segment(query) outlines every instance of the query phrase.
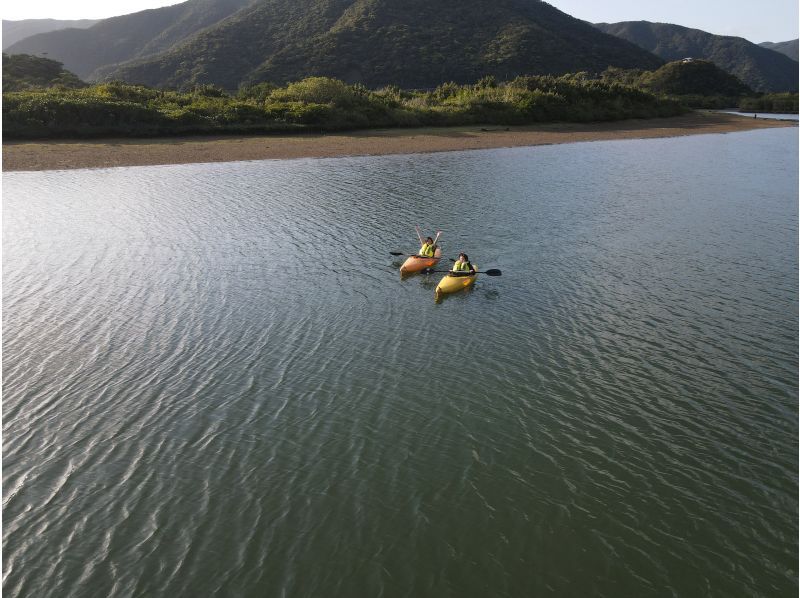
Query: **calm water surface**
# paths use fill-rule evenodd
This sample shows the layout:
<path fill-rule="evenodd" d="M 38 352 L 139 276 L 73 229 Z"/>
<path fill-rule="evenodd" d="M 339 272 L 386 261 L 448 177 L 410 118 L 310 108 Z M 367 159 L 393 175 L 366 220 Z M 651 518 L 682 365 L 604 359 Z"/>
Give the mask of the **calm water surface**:
<path fill-rule="evenodd" d="M 16 597 L 242 596 L 247 597 L 791 596 L 797 594 L 798 482 L 798 146 L 795 128 L 732 134 L 421 155 L 4 174 L 3 190 L 3 590 Z M 482 267 L 503 269 L 503 277 L 479 279 L 473 290 L 433 304 L 436 275 L 400 280 L 391 250 L 415 250 L 414 224 L 442 232 L 446 256 L 465 251 Z"/>
<path fill-rule="evenodd" d="M 800 120 L 800 115 L 793 113 L 769 113 L 730 111 L 723 111 L 720 112 L 731 114 L 761 118 L 765 119 L 784 120 Z"/>

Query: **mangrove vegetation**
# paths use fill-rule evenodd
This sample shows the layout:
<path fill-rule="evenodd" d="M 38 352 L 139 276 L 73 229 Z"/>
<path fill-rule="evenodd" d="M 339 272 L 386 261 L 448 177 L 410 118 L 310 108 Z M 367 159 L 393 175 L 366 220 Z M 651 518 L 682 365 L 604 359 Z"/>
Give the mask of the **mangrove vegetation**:
<path fill-rule="evenodd" d="M 489 75 L 472 84 L 445 83 L 430 89 L 403 89 L 394 85 L 373 89 L 327 77 L 310 77 L 281 86 L 265 82 L 242 86 L 235 92 L 206 84 L 179 91 L 118 82 L 86 84 L 58 62 L 41 57 L 3 54 L 3 135 L 4 139 L 71 138 L 110 136 L 138 137 L 201 134 L 232 134 L 317 131 L 401 127 L 476 125 L 520 125 L 547 122 L 584 122 L 674 116 L 695 108 L 733 108 L 761 112 L 797 112 L 798 93 L 755 94 L 738 79 L 706 61 L 675 61 L 652 71 L 612 68 L 594 76 L 584 73 L 561 75 L 521 76 L 502 82 Z"/>
<path fill-rule="evenodd" d="M 446 83 L 430 90 L 404 90 L 392 85 L 373 91 L 359 84 L 351 85 L 328 77 L 311 77 L 280 87 L 267 83 L 246 86 L 233 93 L 208 85 L 197 86 L 186 92 L 169 91 L 117 82 L 104 83 L 76 89 L 63 86 L 3 93 L 3 134 L 5 139 L 110 136 L 128 136 L 132 137 L 221 133 L 253 133 L 297 131 L 326 131 L 373 128 L 465 125 L 477 124 L 516 125 L 554 121 L 581 122 L 672 116 L 687 111 L 680 102 L 629 86 L 590 78 L 584 73 L 562 76 L 522 76 L 503 83 L 487 76 L 471 86 Z"/>

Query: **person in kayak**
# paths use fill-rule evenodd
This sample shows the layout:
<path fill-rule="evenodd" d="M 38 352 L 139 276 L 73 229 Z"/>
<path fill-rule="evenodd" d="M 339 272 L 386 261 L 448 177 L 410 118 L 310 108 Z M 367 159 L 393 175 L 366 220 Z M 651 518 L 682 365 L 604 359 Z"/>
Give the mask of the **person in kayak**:
<path fill-rule="evenodd" d="M 418 253 L 419 256 L 424 257 L 431 258 L 435 257 L 436 244 L 433 238 L 427 237 L 425 242 L 422 245 Z"/>
<path fill-rule="evenodd" d="M 460 276 L 469 275 L 475 273 L 475 269 L 470 262 L 468 256 L 464 253 L 460 253 L 458 257 L 453 266 L 452 271 L 455 275 Z"/>

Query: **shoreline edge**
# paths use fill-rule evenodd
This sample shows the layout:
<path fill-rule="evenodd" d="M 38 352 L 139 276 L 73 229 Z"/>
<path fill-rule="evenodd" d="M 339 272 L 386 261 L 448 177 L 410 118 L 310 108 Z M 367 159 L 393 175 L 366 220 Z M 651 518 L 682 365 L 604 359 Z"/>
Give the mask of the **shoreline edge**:
<path fill-rule="evenodd" d="M 404 154 L 546 145 L 607 140 L 660 138 L 702 134 L 717 134 L 768 128 L 797 127 L 798 121 L 751 117 L 719 112 L 696 111 L 687 115 L 663 118 L 587 123 L 549 123 L 523 126 L 477 125 L 440 128 L 378 129 L 345 132 L 262 135 L 254 136 L 193 136 L 189 137 L 22 141 L 3 141 L 2 170 L 8 172 L 165 165 L 240 161 Z"/>

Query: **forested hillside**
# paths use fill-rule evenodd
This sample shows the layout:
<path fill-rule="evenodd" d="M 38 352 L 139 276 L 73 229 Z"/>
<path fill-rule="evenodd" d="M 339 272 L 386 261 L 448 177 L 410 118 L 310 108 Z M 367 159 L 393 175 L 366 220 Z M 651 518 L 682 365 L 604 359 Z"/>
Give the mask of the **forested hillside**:
<path fill-rule="evenodd" d="M 688 106 L 696 108 L 732 108 L 755 96 L 754 92 L 736 77 L 721 69 L 709 61 L 689 59 L 668 63 L 654 71 L 629 70 L 610 68 L 602 74 L 602 79 L 607 82 L 634 87 L 662 96 L 667 96 L 680 101 Z"/>
<path fill-rule="evenodd" d="M 699 60 L 675 61 L 665 65 L 653 72 L 644 74 L 639 80 L 639 85 L 644 88 L 655 93 L 681 96 L 690 95 L 713 96 L 721 96 L 735 98 L 746 95 L 752 95 L 752 91 L 736 77 L 724 71 L 709 61 Z"/>
<path fill-rule="evenodd" d="M 605 23 L 595 24 L 598 29 L 634 43 L 668 61 L 679 60 L 688 57 L 710 61 L 729 73 L 735 75 L 755 91 L 798 91 L 798 64 L 783 54 L 761 47 L 742 38 L 714 35 L 703 31 L 670 24 L 636 21 L 609 24 Z"/>
<path fill-rule="evenodd" d="M 522 74 L 558 74 L 581 71 L 600 72 L 609 67 L 655 69 L 664 62 L 631 43 L 615 38 L 538 0 L 497 0 L 488 5 L 485 0 L 257 0 L 248 5 L 248 0 L 191 0 L 179 5 L 105 20 L 86 31 L 69 30 L 34 36 L 12 47 L 10 51 L 47 55 L 63 62 L 65 67 L 90 80 L 117 79 L 156 86 L 184 88 L 207 83 L 233 90 L 243 83 L 266 81 L 281 83 L 319 74 L 373 87 L 394 83 L 403 87 L 430 88 L 446 81 L 471 82 L 487 74 L 506 80 Z"/>
<path fill-rule="evenodd" d="M 522 74 L 558 74 L 583 70 L 598 72 L 611 65 L 633 68 L 657 68 L 659 59 L 629 43 L 599 33 L 583 21 L 579 21 L 543 2 L 527 0 L 496 0 L 489 11 L 483 0 L 262 0 L 169 52 L 106 73 L 109 77 L 153 85 L 180 86 L 211 82 L 232 90 L 243 82 L 272 81 L 278 83 L 321 74 L 374 87 L 389 84 L 420 88 L 433 87 L 445 81 L 470 82 L 487 74 L 506 79 Z"/>
<path fill-rule="evenodd" d="M 7 51 L 14 54 L 20 53 L 47 56 L 62 62 L 66 68 L 85 79 L 91 79 L 95 70 L 101 67 L 155 54 L 171 47 L 207 27 L 218 23 L 247 4 L 252 0 L 189 0 L 180 4 L 102 20 L 88 29 L 64 29 L 32 36 L 10 46 Z"/>

